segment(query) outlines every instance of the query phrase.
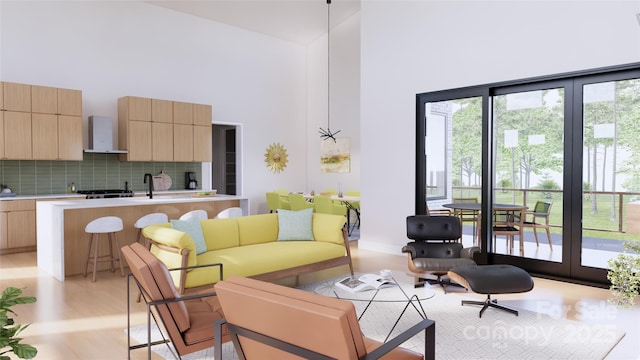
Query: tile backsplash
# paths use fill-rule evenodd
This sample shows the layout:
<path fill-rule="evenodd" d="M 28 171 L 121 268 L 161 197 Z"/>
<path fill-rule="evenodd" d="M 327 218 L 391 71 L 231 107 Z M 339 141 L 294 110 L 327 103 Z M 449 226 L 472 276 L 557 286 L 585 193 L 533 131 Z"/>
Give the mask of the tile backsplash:
<path fill-rule="evenodd" d="M 37 195 L 62 194 L 67 192 L 67 187 L 73 182 L 76 186 L 76 190 L 109 189 L 125 189 L 125 182 L 129 183 L 129 188 L 135 192 L 142 192 L 146 190 L 144 182 L 144 173 L 150 173 L 157 176 L 162 170 L 173 179 L 170 190 L 180 190 L 185 188 L 185 172 L 190 171 L 195 172 L 199 187 L 201 187 L 201 163 L 169 162 L 129 162 L 119 161 L 119 154 L 95 153 L 84 153 L 82 161 L 9 160 L 0 160 L 0 183 L 9 187 L 18 195 Z"/>

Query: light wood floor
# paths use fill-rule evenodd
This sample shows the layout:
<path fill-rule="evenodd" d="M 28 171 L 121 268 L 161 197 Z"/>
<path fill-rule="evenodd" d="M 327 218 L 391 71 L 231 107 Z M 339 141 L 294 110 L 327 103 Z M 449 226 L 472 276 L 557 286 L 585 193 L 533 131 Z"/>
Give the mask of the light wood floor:
<path fill-rule="evenodd" d="M 95 283 L 91 282 L 90 277 L 74 276 L 62 283 L 37 270 L 35 252 L 0 256 L 0 288 L 11 286 L 25 288 L 24 295 L 36 296 L 38 300 L 35 304 L 20 305 L 15 308 L 18 314 L 15 321 L 20 324 L 32 324 L 23 334 L 24 342 L 36 346 L 40 352 L 36 358 L 50 360 L 127 359 L 127 341 L 125 333 L 127 304 L 126 293 L 126 279 L 109 272 L 100 272 Z M 640 359 L 640 305 L 633 311 L 618 310 L 607 302 L 608 290 L 536 278 L 534 289 L 529 293 L 495 296 L 503 304 L 548 313 L 580 321 L 606 324 L 626 332 L 625 336 L 606 359 Z M 399 281 L 413 282 L 413 277 L 407 273 L 406 256 L 375 253 L 357 249 L 357 242 L 352 242 L 355 270 L 361 272 L 376 272 L 383 268 L 392 270 Z M 299 277 L 299 283 L 307 283 L 343 274 L 347 271 L 345 266 Z M 135 325 L 145 323 L 144 306 L 132 301 Z M 146 359 L 146 350 L 138 350 L 133 353 L 132 359 Z M 287 279 L 281 283 L 295 286 L 295 279 Z M 469 293 L 468 297 L 476 297 L 482 299 L 480 295 Z M 490 308 L 484 316 L 490 316 Z"/>

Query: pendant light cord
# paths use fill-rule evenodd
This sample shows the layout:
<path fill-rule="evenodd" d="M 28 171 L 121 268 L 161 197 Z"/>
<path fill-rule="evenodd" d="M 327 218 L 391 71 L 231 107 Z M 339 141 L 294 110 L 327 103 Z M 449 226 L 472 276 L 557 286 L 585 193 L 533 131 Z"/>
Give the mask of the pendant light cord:
<path fill-rule="evenodd" d="M 327 129 L 330 129 L 330 113 L 331 105 L 330 92 L 331 78 L 330 63 L 331 55 L 330 57 L 331 52 L 330 31 L 331 31 L 330 22 L 330 8 L 331 0 L 327 0 Z"/>
<path fill-rule="evenodd" d="M 335 137 L 341 130 L 335 132 L 331 132 L 330 127 L 330 111 L 331 107 L 330 90 L 331 81 L 330 70 L 330 33 L 331 29 L 330 22 L 330 10 L 331 0 L 326 0 L 327 4 L 327 130 L 320 128 L 319 132 L 324 140 L 331 139 L 335 142 L 337 142 Z"/>

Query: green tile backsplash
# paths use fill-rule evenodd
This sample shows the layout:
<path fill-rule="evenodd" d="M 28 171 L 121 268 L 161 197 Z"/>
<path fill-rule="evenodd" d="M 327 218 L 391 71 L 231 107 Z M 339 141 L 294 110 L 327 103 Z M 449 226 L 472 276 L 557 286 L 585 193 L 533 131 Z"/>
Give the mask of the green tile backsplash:
<path fill-rule="evenodd" d="M 18 195 L 37 195 L 60 194 L 66 193 L 67 186 L 73 182 L 78 190 L 105 189 L 124 189 L 127 180 L 130 189 L 136 192 L 142 192 L 147 189 L 143 181 L 144 173 L 158 174 L 163 170 L 172 178 L 172 186 L 170 190 L 180 190 L 185 188 L 185 172 L 190 171 L 195 172 L 200 186 L 201 182 L 201 163 L 167 162 L 120 162 L 118 154 L 92 153 L 85 153 L 82 161 L 44 161 L 22 160 L 0 160 L 0 183 L 8 186 Z"/>

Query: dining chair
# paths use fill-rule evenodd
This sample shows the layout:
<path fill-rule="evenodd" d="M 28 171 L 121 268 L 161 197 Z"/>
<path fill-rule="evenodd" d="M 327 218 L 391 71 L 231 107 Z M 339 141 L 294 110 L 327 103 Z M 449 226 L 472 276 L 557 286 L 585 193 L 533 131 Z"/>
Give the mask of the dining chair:
<path fill-rule="evenodd" d="M 349 201 L 350 206 L 350 210 L 354 211 L 356 215 L 356 220 L 352 226 L 355 227 L 356 225 L 359 230 L 360 226 L 360 209 L 361 211 L 360 201 Z M 351 196 L 360 198 L 360 191 L 358 190 L 347 190 L 344 195 L 347 196 Z"/>
<path fill-rule="evenodd" d="M 522 206 L 494 206 L 493 211 L 493 227 L 492 232 L 495 240 L 497 236 L 502 235 L 506 237 L 508 250 L 512 251 L 513 247 L 514 237 L 517 235 L 519 239 L 520 247 L 520 253 L 524 253 L 524 240 L 523 235 L 524 215 L 527 207 Z"/>
<path fill-rule="evenodd" d="M 304 195 L 296 193 L 291 193 L 293 194 L 289 194 L 289 201 L 291 210 L 296 211 L 302 210 L 310 208 L 314 208 L 314 204 L 310 202 L 306 201 Z"/>
<path fill-rule="evenodd" d="M 347 207 L 343 204 L 338 204 L 333 201 L 330 197 L 321 195 L 316 195 L 313 202 L 315 210 L 315 212 L 320 213 L 340 215 L 346 216 L 347 212 Z"/>
<path fill-rule="evenodd" d="M 549 245 L 552 250 L 552 243 L 550 233 L 550 227 L 549 223 L 550 211 L 552 204 L 551 202 L 537 201 L 534 207 L 533 211 L 525 211 L 525 218 L 523 223 L 523 227 L 527 228 L 528 227 L 533 229 L 534 235 L 536 241 L 536 245 L 539 246 L 537 231 L 537 228 L 544 228 L 546 232 Z M 526 216 L 531 214 L 531 221 L 527 221 Z M 539 219 L 542 222 L 538 222 Z"/>
<path fill-rule="evenodd" d="M 452 212 L 450 209 L 441 208 L 439 209 L 430 209 L 428 203 L 426 203 L 426 209 L 427 215 L 432 216 L 436 216 L 440 215 L 447 216 L 451 216 Z"/>
<path fill-rule="evenodd" d="M 472 224 L 473 232 L 473 241 L 475 245 L 477 242 L 476 231 L 475 231 L 478 220 L 478 211 L 473 210 L 469 210 L 455 209 L 453 214 L 459 218 L 462 226 L 464 226 L 464 223 L 467 222 Z M 472 203 L 476 204 L 479 202 L 477 197 L 466 197 L 464 198 L 453 198 L 453 203 Z"/>
<path fill-rule="evenodd" d="M 266 195 L 267 206 L 270 213 L 277 212 L 278 209 L 282 209 L 289 210 L 291 209 L 289 200 L 282 199 L 282 194 L 275 192 L 267 192 Z"/>

